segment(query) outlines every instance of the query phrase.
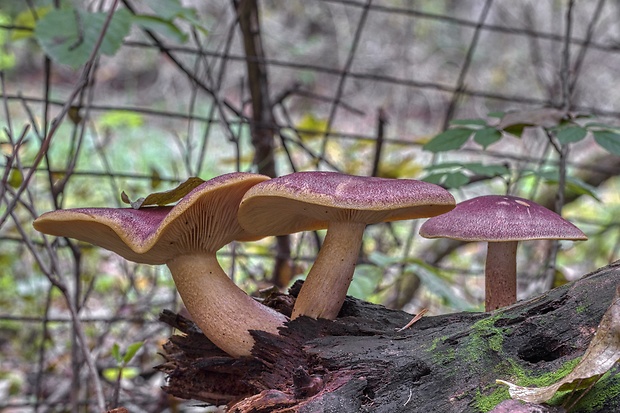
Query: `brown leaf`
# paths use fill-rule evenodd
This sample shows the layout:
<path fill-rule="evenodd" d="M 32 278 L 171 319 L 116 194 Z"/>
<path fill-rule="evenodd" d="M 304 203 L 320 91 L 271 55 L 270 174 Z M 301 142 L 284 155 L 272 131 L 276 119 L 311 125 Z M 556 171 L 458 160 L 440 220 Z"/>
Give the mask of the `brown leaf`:
<path fill-rule="evenodd" d="M 595 335 L 581 360 L 569 374 L 554 384 L 546 387 L 538 388 L 523 387 L 501 380 L 496 380 L 497 383 L 504 384 L 509 387 L 509 392 L 512 398 L 534 403 L 542 403 L 552 398 L 556 392 L 588 387 L 592 382 L 597 380 L 613 366 L 620 358 L 620 286 L 618 286 L 614 299 L 602 318 Z"/>
<path fill-rule="evenodd" d="M 512 130 L 521 130 L 525 127 L 530 127 L 539 126 L 547 128 L 556 126 L 561 122 L 565 115 L 565 112 L 554 108 L 540 108 L 540 109 L 510 112 L 506 113 L 499 122 L 498 128 L 509 132 Z"/>
<path fill-rule="evenodd" d="M 125 203 L 130 204 L 132 208 L 139 209 L 144 206 L 155 205 L 161 206 L 170 204 L 176 202 L 181 199 L 194 189 L 205 181 L 196 177 L 191 177 L 176 188 L 166 191 L 153 193 L 144 198 L 140 198 L 135 201 L 131 201 L 130 199 L 124 191 L 121 194 L 121 200 Z"/>

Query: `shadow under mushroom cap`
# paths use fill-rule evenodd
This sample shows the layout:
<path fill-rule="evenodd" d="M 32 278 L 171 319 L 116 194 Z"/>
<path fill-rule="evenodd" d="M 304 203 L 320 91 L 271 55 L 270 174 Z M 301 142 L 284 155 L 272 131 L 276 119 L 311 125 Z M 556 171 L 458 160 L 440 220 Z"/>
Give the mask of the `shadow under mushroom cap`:
<path fill-rule="evenodd" d="M 196 187 L 174 206 L 156 207 L 148 207 L 139 209 L 125 208 L 82 208 L 53 211 L 41 215 L 33 224 L 36 230 L 47 234 L 72 238 L 91 243 L 115 252 L 131 261 L 150 264 L 164 264 L 174 256 L 198 252 L 206 252 L 213 253 L 232 240 L 254 240 L 258 238 L 245 232 L 237 223 L 237 212 L 240 200 L 248 189 L 254 185 L 269 178 L 263 175 L 244 173 L 231 173 L 214 178 Z"/>
<path fill-rule="evenodd" d="M 420 228 L 420 235 L 427 238 L 448 238 L 465 241 L 516 241 L 536 239 L 553 239 L 586 240 L 587 238 L 581 230 L 554 212 L 530 200 L 513 196 L 487 195 L 460 202 L 451 212 L 427 220 Z"/>

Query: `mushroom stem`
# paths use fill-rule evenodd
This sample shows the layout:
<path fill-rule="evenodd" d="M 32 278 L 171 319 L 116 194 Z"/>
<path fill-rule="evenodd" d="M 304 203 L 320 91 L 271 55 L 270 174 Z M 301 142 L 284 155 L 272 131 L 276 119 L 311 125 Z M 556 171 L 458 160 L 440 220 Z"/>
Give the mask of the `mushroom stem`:
<path fill-rule="evenodd" d="M 297 298 L 292 313 L 291 320 L 303 315 L 314 318 L 323 318 L 332 320 L 336 318 L 346 297 L 347 291 L 352 279 L 362 241 L 362 237 L 366 224 L 362 223 L 333 221 L 329 223 L 324 242 L 314 264 L 309 272 Z"/>
<path fill-rule="evenodd" d="M 489 242 L 487 252 L 485 272 L 485 310 L 490 311 L 516 303 L 516 281 L 517 277 L 516 266 L 517 241 L 509 241 L 507 242 Z"/>
<path fill-rule="evenodd" d="M 178 291 L 193 320 L 207 337 L 217 346 L 233 357 L 250 356 L 254 341 L 248 330 L 260 330 L 278 334 L 278 327 L 282 326 L 287 320 L 285 316 L 257 302 L 236 286 L 219 265 L 215 254 L 197 254 L 178 256 L 167 262 Z"/>

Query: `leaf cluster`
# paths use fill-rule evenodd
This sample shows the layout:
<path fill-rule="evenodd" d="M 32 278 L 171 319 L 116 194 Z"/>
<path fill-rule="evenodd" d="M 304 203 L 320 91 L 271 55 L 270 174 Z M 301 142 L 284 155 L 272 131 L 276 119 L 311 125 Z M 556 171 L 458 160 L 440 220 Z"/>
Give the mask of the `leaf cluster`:
<path fill-rule="evenodd" d="M 134 25 L 148 32 L 155 32 L 177 43 L 185 43 L 189 37 L 182 27 L 180 23 L 188 24 L 205 35 L 208 31 L 199 20 L 194 9 L 183 6 L 179 0 L 155 0 L 147 2 L 153 13 L 134 13 L 126 8 L 120 8 L 115 11 L 105 32 L 104 25 L 108 17 L 108 12 L 92 12 L 71 4 L 64 4 L 60 9 L 47 6 L 27 9 L 15 16 L 13 23 L 17 28 L 12 31 L 11 40 L 34 38 L 48 57 L 57 62 L 75 68 L 82 66 L 88 60 L 101 36 L 100 53 L 111 56 L 117 52 Z"/>
<path fill-rule="evenodd" d="M 514 112 L 490 112 L 487 119 L 458 119 L 451 122 L 448 129 L 434 137 L 423 146 L 424 150 L 437 154 L 461 149 L 470 142 L 475 146 L 479 146 L 484 150 L 507 137 L 521 138 L 526 127 L 541 127 L 557 147 L 577 143 L 590 136 L 604 150 L 615 155 L 620 155 L 620 128 L 596 121 L 587 121 L 591 117 L 578 114 L 566 114 L 554 108 L 542 108 L 537 110 Z M 458 188 L 472 182 L 474 178 L 504 177 L 508 181 L 512 172 L 507 164 L 493 164 L 448 162 L 436 164 L 426 168 L 427 174 L 423 179 L 450 188 Z M 549 183 L 557 183 L 559 179 L 559 171 L 555 168 L 539 170 L 521 170 L 521 176 L 525 177 L 534 175 Z M 566 176 L 568 189 L 580 194 L 586 194 L 596 198 L 593 188 L 577 178 Z"/>

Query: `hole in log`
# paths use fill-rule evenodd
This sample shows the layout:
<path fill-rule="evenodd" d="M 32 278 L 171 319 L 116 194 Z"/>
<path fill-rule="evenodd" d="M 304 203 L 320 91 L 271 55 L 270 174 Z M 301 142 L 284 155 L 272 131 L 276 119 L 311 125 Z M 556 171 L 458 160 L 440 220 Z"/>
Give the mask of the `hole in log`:
<path fill-rule="evenodd" d="M 537 363 L 542 361 L 549 362 L 557 359 L 567 354 L 565 346 L 560 344 L 558 340 L 542 335 L 536 335 L 531 338 L 531 340 L 519 349 L 518 356 L 523 360 L 532 363 Z"/>

